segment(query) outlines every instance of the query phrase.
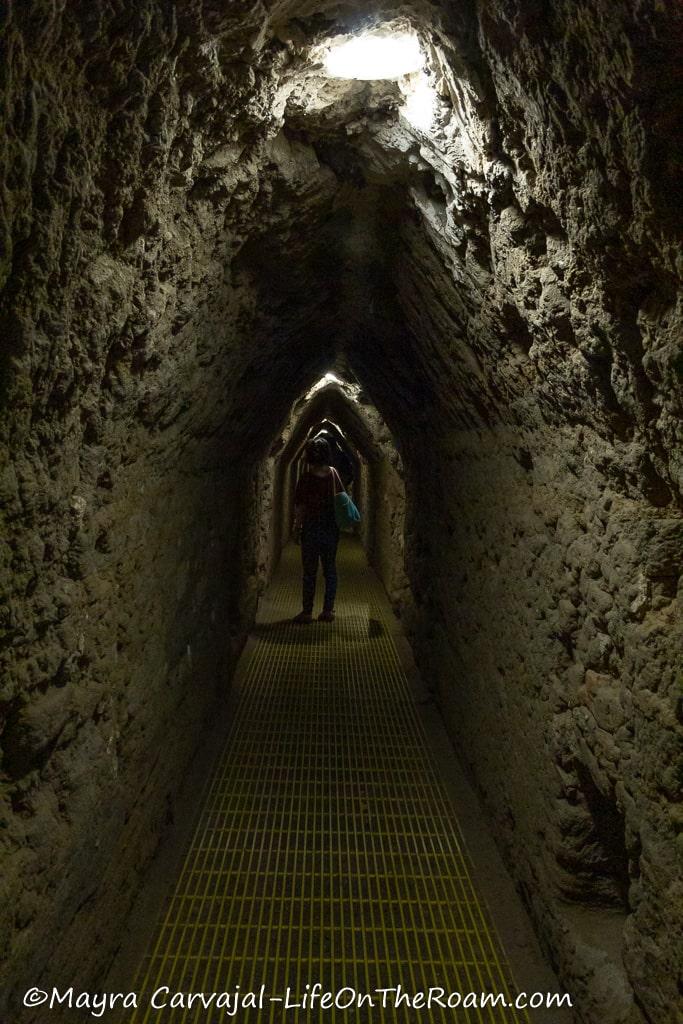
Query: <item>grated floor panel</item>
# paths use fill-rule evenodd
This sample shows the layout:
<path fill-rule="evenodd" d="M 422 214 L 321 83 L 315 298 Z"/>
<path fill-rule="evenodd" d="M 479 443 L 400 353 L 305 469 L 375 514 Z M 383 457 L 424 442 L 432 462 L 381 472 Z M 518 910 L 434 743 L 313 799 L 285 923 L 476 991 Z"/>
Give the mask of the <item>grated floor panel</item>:
<path fill-rule="evenodd" d="M 399 985 L 410 995 L 438 986 L 449 992 L 512 992 L 510 973 L 487 913 L 475 891 L 454 812 L 431 761 L 426 738 L 392 636 L 391 610 L 359 544 L 345 537 L 339 555 L 340 586 L 335 623 L 297 626 L 288 621 L 300 606 L 299 550 L 288 547 L 267 599 L 268 612 L 254 628 L 256 641 L 247 652 L 234 721 L 225 747 L 207 787 L 199 823 L 138 978 L 139 1008 L 125 1019 L 135 1024 L 243 1021 L 409 1021 L 528 1022 L 526 1013 L 509 1008 L 419 1009 L 387 1001 L 342 1009 L 295 1006 L 316 981 L 334 994 L 346 986 L 361 994 Z M 162 985 L 173 992 L 265 992 L 259 1008 L 241 1007 L 234 1016 L 214 1007 L 152 1009 L 145 999 Z"/>

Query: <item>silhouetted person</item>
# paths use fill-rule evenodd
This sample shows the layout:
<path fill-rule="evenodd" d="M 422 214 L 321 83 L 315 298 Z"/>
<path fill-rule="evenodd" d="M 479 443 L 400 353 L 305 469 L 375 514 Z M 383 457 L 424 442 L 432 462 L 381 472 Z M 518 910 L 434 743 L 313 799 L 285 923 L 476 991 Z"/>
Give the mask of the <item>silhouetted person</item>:
<path fill-rule="evenodd" d="M 344 489 L 338 473 L 330 464 L 331 454 L 328 442 L 320 437 L 308 442 L 305 449 L 307 468 L 298 481 L 295 494 L 295 512 L 294 527 L 295 533 L 301 532 L 301 543 L 303 574 L 303 591 L 302 610 L 293 621 L 297 623 L 311 623 L 319 560 L 322 564 L 325 585 L 323 609 L 318 621 L 331 622 L 334 618 L 334 604 L 337 586 L 336 555 L 339 538 L 339 529 L 335 520 L 334 494 Z"/>

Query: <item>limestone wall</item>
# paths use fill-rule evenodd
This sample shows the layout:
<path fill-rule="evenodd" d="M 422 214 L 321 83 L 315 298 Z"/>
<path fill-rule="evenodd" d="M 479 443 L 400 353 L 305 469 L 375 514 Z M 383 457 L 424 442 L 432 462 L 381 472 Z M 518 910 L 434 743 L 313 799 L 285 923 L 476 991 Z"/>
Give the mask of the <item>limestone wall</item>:
<path fill-rule="evenodd" d="M 675 945 L 666 940 L 679 930 L 680 887 L 677 807 L 681 789 L 679 729 L 675 718 L 681 633 L 676 600 L 681 547 L 681 520 L 606 485 L 588 453 L 597 441 L 588 430 L 532 437 L 499 430 L 482 439 L 464 432 L 454 434 L 420 483 L 439 497 L 440 516 L 432 520 L 421 510 L 411 529 L 421 536 L 417 546 L 409 529 L 407 547 L 419 621 L 419 659 L 426 677 L 433 682 L 451 732 L 488 806 L 507 859 L 548 948 L 588 1020 L 638 1020 L 631 987 L 646 993 L 664 1020 L 674 1012 Z M 458 473 L 445 479 L 441 467 L 452 459 Z M 600 992 L 609 991 L 609 1005 L 602 1005 Z M 565 473 L 568 458 L 576 473 Z"/>

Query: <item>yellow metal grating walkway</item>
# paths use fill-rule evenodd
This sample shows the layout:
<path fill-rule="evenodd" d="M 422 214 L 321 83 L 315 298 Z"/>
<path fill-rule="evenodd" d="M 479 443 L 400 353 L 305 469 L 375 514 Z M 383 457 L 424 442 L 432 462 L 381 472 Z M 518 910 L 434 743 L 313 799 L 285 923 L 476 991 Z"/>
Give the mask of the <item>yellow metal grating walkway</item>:
<path fill-rule="evenodd" d="M 139 1006 L 125 1017 L 132 1022 L 305 1021 L 528 1021 L 526 1014 L 508 1007 L 426 1010 L 393 1005 L 396 994 L 374 995 L 375 1004 L 327 1010 L 292 1007 L 318 982 L 333 994 L 346 987 L 341 1004 L 359 994 L 399 986 L 410 995 L 438 986 L 449 992 L 511 992 L 509 973 L 487 915 L 474 890 L 454 813 L 430 759 L 426 739 L 392 636 L 391 609 L 358 544 L 345 538 L 339 552 L 340 585 L 336 623 L 297 627 L 286 620 L 300 608 L 299 550 L 289 547 L 268 596 L 268 612 L 255 628 L 256 642 L 247 650 L 236 714 L 226 746 L 209 784 L 198 827 L 138 978 Z M 146 1000 L 161 985 L 173 992 L 260 992 L 261 1008 L 240 1008 L 234 1017 L 214 1007 L 151 1009 Z"/>

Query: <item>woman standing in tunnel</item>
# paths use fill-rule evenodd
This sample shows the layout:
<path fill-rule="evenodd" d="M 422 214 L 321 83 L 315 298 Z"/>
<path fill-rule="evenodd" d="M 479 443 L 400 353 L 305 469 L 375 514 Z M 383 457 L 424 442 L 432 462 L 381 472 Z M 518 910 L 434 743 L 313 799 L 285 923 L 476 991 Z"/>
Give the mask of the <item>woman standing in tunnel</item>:
<path fill-rule="evenodd" d="M 335 520 L 334 495 L 344 488 L 337 472 L 331 465 L 331 452 L 327 441 L 322 438 L 316 438 L 307 444 L 305 451 L 308 468 L 299 479 L 295 494 L 294 532 L 301 534 L 303 581 L 302 611 L 295 617 L 294 622 L 301 624 L 311 623 L 318 567 L 318 561 L 322 563 L 325 586 L 323 607 L 318 621 L 331 622 L 334 618 L 334 604 L 337 586 L 336 555 L 339 538 L 339 529 Z"/>

